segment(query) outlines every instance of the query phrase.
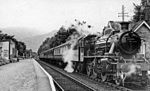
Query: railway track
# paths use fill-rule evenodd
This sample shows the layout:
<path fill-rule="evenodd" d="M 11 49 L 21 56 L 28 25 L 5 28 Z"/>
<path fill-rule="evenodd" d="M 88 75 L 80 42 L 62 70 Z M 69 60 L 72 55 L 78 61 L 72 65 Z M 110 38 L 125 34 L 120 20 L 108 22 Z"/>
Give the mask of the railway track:
<path fill-rule="evenodd" d="M 122 91 L 150 91 L 150 84 L 146 87 L 142 87 L 137 84 L 132 83 L 128 83 L 128 85 L 126 82 L 124 88 L 123 86 L 119 86 L 113 83 L 109 82 L 101 82 L 101 80 L 97 78 L 92 78 L 87 76 L 87 75 L 80 73 L 77 74 L 83 75 L 83 76 L 98 82 L 101 83 L 111 86 Z"/>
<path fill-rule="evenodd" d="M 83 75 L 83 76 L 93 80 L 97 82 L 105 84 L 120 90 L 121 91 L 150 91 L 150 85 L 149 85 L 146 87 L 142 87 L 136 84 L 131 84 L 133 83 L 129 84 L 125 84 L 125 87 L 119 86 L 113 83 L 109 82 L 101 82 L 101 80 L 100 79 L 92 78 L 91 78 L 84 74 L 80 73 L 77 74 Z"/>
<path fill-rule="evenodd" d="M 94 90 L 89 90 L 91 91 L 133 91 L 128 89 L 125 90 L 125 88 L 123 89 L 124 88 L 120 88 L 117 86 L 113 86 L 113 85 L 108 83 L 108 84 L 97 82 L 99 81 L 96 82 L 95 80 L 91 79 L 89 79 L 89 77 L 85 75 L 76 73 L 72 73 L 74 74 L 68 74 L 68 76 L 85 85 L 88 84 L 88 87 L 92 88 Z M 42 61 L 37 61 L 42 65 L 43 69 L 44 67 L 47 71 L 51 71 L 47 69 L 49 69 L 49 67 L 53 69 L 54 70 L 58 70 L 59 69 L 59 73 L 61 71 L 62 74 L 66 75 L 66 73 L 61 69 L 58 68 L 48 64 Z M 79 91 L 81 90 L 77 90 L 75 91 Z M 62 83 L 57 82 L 60 84 Z M 52 74 L 50 72 L 48 73 Z M 86 79 L 87 82 L 85 82 Z M 88 90 L 84 90 L 87 91 L 88 91 Z"/>
<path fill-rule="evenodd" d="M 102 85 L 106 85 L 104 86 L 106 87 L 102 86 L 107 89 L 110 88 L 109 90 L 98 90 L 100 89 L 90 90 L 91 91 L 149 91 L 150 90 L 150 86 L 149 86 L 146 88 L 142 88 L 138 86 L 136 86 L 130 85 L 125 87 L 119 86 L 116 85 L 110 82 L 101 82 L 101 80 L 99 79 L 95 79 L 91 78 L 84 74 L 80 73 L 74 73 L 74 75 L 70 74 L 68 74 L 75 78 L 78 77 L 78 76 L 82 77 L 79 79 L 83 79 L 81 78 L 85 79 L 90 79 L 98 83 L 94 83 L 96 84 L 100 84 L 100 87 Z M 44 65 L 47 65 L 45 66 L 50 67 L 50 65 L 44 62 L 38 61 Z M 60 72 L 63 74 L 64 74 L 64 72 Z M 79 91 L 81 90 L 77 90 L 75 91 Z M 50 68 L 53 68 L 54 69 L 53 67 Z M 55 71 L 56 69 L 55 67 Z M 74 77 L 75 75 L 76 77 Z M 88 91 L 87 89 L 86 91 Z"/>
<path fill-rule="evenodd" d="M 54 80 L 54 84 L 57 84 L 55 85 L 59 87 L 56 87 L 57 91 L 97 91 L 91 87 L 90 87 L 83 83 L 79 81 L 68 75 L 64 74 L 65 73 L 58 71 L 60 70 L 57 70 L 50 66 L 45 64 L 46 63 L 40 62 L 40 63 L 42 66 L 43 67 L 46 69 L 49 74 L 53 76 Z"/>

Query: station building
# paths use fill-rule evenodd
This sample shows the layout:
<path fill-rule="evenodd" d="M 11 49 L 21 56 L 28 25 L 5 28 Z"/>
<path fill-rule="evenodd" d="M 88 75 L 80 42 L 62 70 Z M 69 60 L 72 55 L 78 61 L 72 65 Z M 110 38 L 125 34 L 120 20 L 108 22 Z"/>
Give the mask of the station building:
<path fill-rule="evenodd" d="M 0 58 L 2 58 L 8 60 L 12 60 L 12 59 L 17 57 L 18 55 L 18 51 L 16 47 L 16 41 L 15 41 L 12 39 L 3 39 L 5 40 L 0 40 Z"/>
<path fill-rule="evenodd" d="M 133 27 L 132 26 L 133 31 L 137 32 L 140 36 L 142 40 L 142 44 L 140 52 L 143 54 L 145 55 L 143 56 L 147 57 L 145 58 L 149 60 L 150 63 L 150 26 L 144 21 L 140 21 L 136 23 L 135 23 Z"/>

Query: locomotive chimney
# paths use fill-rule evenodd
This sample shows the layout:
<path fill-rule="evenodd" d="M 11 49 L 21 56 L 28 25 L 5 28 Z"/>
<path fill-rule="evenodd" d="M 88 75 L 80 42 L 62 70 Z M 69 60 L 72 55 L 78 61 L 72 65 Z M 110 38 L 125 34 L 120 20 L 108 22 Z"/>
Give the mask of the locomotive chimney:
<path fill-rule="evenodd" d="M 129 26 L 130 22 L 120 22 L 121 27 L 121 31 L 122 30 L 126 31 L 129 30 Z"/>

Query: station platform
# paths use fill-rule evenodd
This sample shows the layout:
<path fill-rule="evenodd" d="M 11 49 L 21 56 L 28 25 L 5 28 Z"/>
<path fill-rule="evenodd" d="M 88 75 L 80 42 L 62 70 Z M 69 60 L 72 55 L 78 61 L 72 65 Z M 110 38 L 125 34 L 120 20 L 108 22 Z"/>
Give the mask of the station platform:
<path fill-rule="evenodd" d="M 53 82 L 53 78 L 47 73 L 45 71 L 34 59 L 26 59 L 24 60 L 20 60 L 19 62 L 7 64 L 2 66 L 0 66 L 0 91 L 55 91 L 55 87 Z"/>

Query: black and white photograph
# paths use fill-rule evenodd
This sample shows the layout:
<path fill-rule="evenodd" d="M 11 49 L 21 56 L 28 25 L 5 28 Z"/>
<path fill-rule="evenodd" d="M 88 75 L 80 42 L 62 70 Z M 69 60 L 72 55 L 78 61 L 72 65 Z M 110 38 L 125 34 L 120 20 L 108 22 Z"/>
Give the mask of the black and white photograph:
<path fill-rule="evenodd" d="M 0 91 L 150 91 L 150 0 L 0 0 Z"/>

